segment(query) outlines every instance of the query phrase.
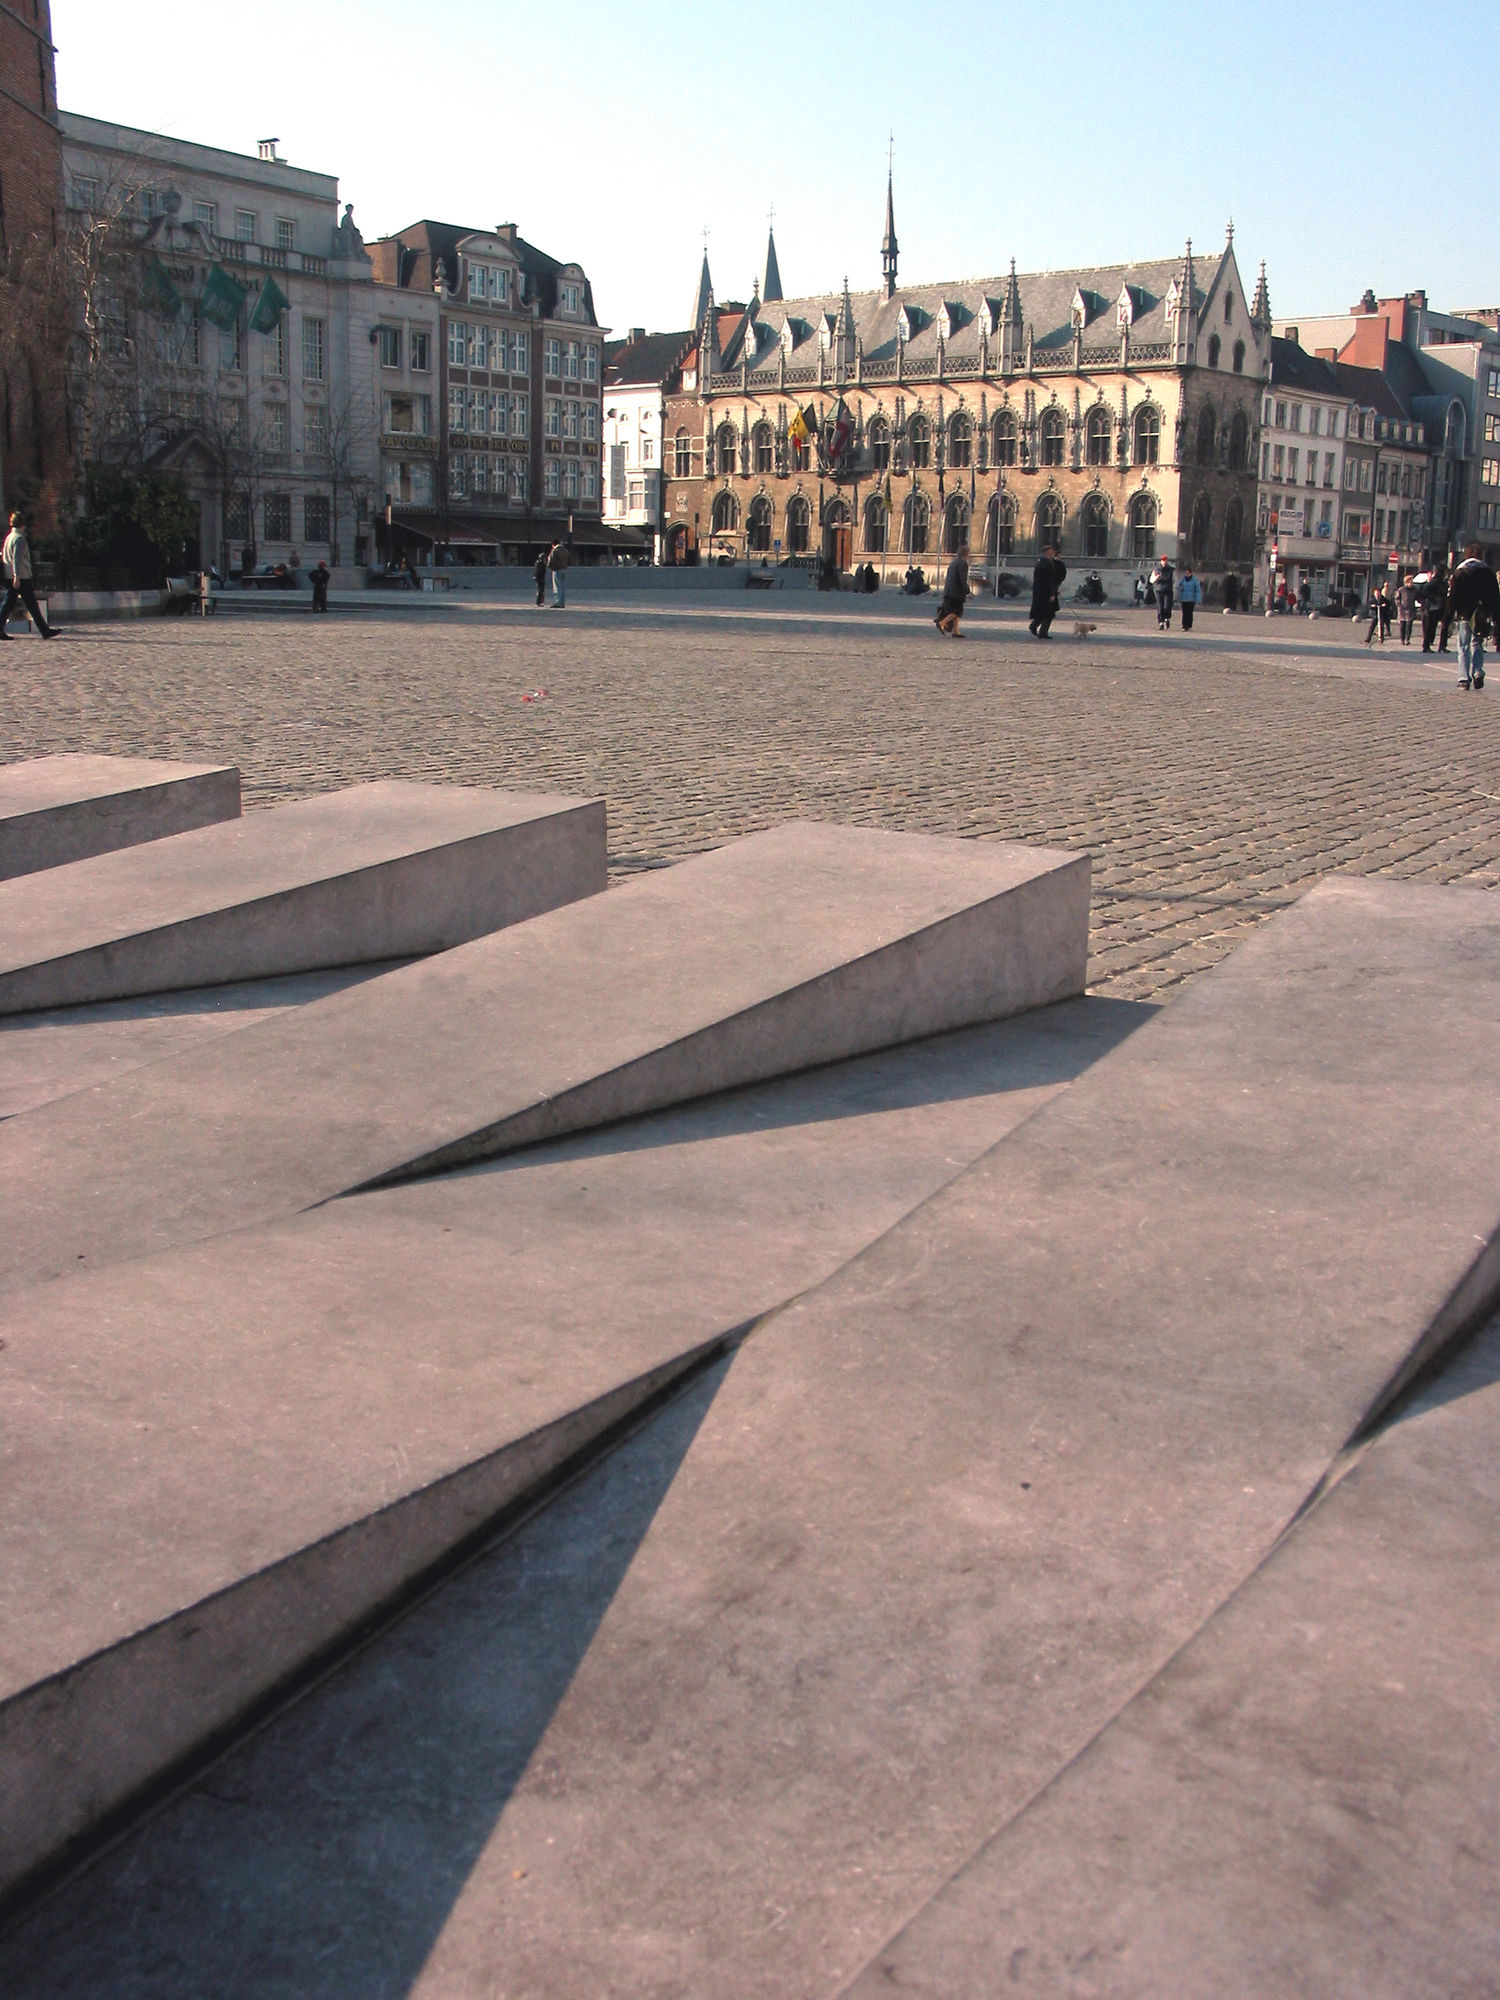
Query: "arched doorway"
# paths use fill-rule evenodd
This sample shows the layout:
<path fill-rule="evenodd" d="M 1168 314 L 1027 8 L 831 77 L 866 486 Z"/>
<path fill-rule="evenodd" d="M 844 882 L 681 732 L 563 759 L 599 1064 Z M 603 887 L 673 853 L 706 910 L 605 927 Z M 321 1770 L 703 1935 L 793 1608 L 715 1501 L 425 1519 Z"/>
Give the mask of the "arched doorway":
<path fill-rule="evenodd" d="M 686 562 L 688 547 L 688 531 L 684 523 L 672 526 L 667 538 L 666 563 L 673 566 L 680 566 Z"/>
<path fill-rule="evenodd" d="M 787 507 L 786 520 L 787 546 L 790 554 L 804 554 L 808 551 L 810 528 L 810 510 L 808 502 L 803 496 L 797 495 L 790 500 Z"/>
<path fill-rule="evenodd" d="M 838 570 L 842 571 L 851 568 L 852 530 L 849 508 L 842 499 L 830 503 L 826 510 L 824 529 L 824 552 Z"/>

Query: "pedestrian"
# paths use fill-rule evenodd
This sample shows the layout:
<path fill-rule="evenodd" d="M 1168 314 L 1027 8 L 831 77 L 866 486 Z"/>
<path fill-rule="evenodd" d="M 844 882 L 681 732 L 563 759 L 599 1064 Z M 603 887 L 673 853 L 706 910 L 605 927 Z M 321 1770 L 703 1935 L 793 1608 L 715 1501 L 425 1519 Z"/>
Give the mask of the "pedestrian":
<path fill-rule="evenodd" d="M 1232 572 L 1226 575 L 1224 587 L 1225 611 L 1234 613 L 1239 607 L 1240 592 L 1239 581 L 1236 575 Z"/>
<path fill-rule="evenodd" d="M 547 559 L 547 568 L 551 576 L 553 603 L 554 608 L 564 608 L 566 603 L 566 573 L 571 563 L 571 552 L 565 543 L 559 541 L 552 546 Z"/>
<path fill-rule="evenodd" d="M 1500 634 L 1500 583 L 1490 565 L 1482 558 L 1478 543 L 1469 543 L 1452 576 L 1445 605 L 1445 620 L 1458 619 L 1459 631 L 1460 688 L 1481 690 L 1485 682 L 1483 656 L 1485 640 Z"/>
<path fill-rule="evenodd" d="M 1380 591 L 1378 587 L 1371 593 L 1367 609 L 1369 621 L 1366 638 L 1364 643 L 1367 647 L 1371 645 L 1380 626 L 1381 616 Z"/>
<path fill-rule="evenodd" d="M 29 544 L 22 515 L 13 511 L 9 517 L 9 532 L 0 551 L 0 577 L 5 583 L 4 599 L 0 607 L 0 639 L 10 640 L 6 625 L 16 605 L 24 605 L 34 627 L 45 640 L 56 635 L 57 628 L 48 623 L 40 608 L 35 590 Z"/>
<path fill-rule="evenodd" d="M 543 607 L 545 600 L 547 569 L 547 550 L 540 550 L 537 555 L 533 565 L 533 574 L 536 592 L 536 606 Z"/>
<path fill-rule="evenodd" d="M 1410 644 L 1414 619 L 1415 599 L 1412 575 L 1408 574 L 1401 579 L 1396 592 L 1396 603 L 1400 644 L 1406 647 Z"/>
<path fill-rule="evenodd" d="M 1170 630 L 1173 605 L 1175 579 L 1172 566 L 1166 558 L 1162 558 L 1153 579 L 1156 587 L 1157 621 L 1159 630 Z"/>
<path fill-rule="evenodd" d="M 1188 632 L 1192 631 L 1195 609 L 1203 600 L 1202 585 L 1195 575 L 1190 563 L 1185 569 L 1178 591 L 1178 598 L 1181 608 L 1182 630 Z"/>
<path fill-rule="evenodd" d="M 1059 560 L 1055 547 L 1049 544 L 1044 547 L 1034 568 L 1032 598 L 1028 628 L 1035 637 L 1045 640 L 1050 637 L 1050 625 L 1059 607 L 1061 586 L 1067 574 L 1065 565 Z"/>
<path fill-rule="evenodd" d="M 1379 636 L 1382 644 L 1389 638 L 1392 624 L 1393 600 L 1389 584 L 1382 582 L 1378 590 L 1379 610 Z"/>
<path fill-rule="evenodd" d="M 314 613 L 328 613 L 328 594 L 331 577 L 326 561 L 321 558 L 310 574 L 312 593 L 312 608 Z"/>
<path fill-rule="evenodd" d="M 959 625 L 969 592 L 969 566 L 967 554 L 961 550 L 954 554 L 946 572 L 942 598 L 935 622 L 939 630 L 954 638 L 961 637 Z"/>

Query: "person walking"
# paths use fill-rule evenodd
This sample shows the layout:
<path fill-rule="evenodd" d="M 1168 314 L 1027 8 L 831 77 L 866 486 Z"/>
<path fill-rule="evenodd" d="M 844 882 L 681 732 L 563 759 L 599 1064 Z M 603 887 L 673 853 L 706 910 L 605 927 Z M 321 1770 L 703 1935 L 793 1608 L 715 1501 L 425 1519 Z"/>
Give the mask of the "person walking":
<path fill-rule="evenodd" d="M 1163 557 L 1153 578 L 1156 590 L 1158 630 L 1170 630 L 1174 595 L 1175 579 L 1172 565 Z"/>
<path fill-rule="evenodd" d="M 1376 587 L 1371 594 L 1367 608 L 1369 621 L 1364 643 L 1368 648 L 1372 643 L 1381 624 L 1381 597 L 1380 588 Z"/>
<path fill-rule="evenodd" d="M 1044 547 L 1034 568 L 1032 598 L 1028 628 L 1035 637 L 1045 640 L 1050 638 L 1050 625 L 1059 607 L 1061 586 L 1067 574 L 1066 567 L 1058 558 L 1055 547 L 1049 544 Z"/>
<path fill-rule="evenodd" d="M 946 572 L 942 598 L 935 622 L 939 630 L 955 638 L 962 636 L 959 625 L 969 592 L 969 566 L 967 554 L 961 550 L 954 554 Z"/>
<path fill-rule="evenodd" d="M 1453 573 L 1445 605 L 1445 620 L 1457 619 L 1459 627 L 1460 688 L 1481 690 L 1485 683 L 1483 659 L 1485 640 L 1500 633 L 1500 584 L 1492 567 L 1482 558 L 1478 543 L 1469 543 Z"/>
<path fill-rule="evenodd" d="M 1178 589 L 1178 601 L 1181 607 L 1182 630 L 1186 633 L 1192 630 L 1196 608 L 1204 601 L 1201 581 L 1196 578 L 1192 566 L 1188 564 Z"/>
<path fill-rule="evenodd" d="M 1400 644 L 1409 647 L 1414 618 L 1415 596 L 1412 576 L 1408 574 L 1402 577 L 1396 592 L 1396 604 Z"/>
<path fill-rule="evenodd" d="M 553 545 L 547 558 L 547 568 L 551 576 L 553 608 L 564 608 L 566 603 L 566 573 L 571 564 L 571 554 L 566 544 L 560 541 Z"/>
<path fill-rule="evenodd" d="M 9 532 L 0 550 L 0 573 L 5 585 L 5 595 L 0 607 L 0 639 L 8 641 L 7 623 L 15 608 L 23 604 L 34 626 L 45 640 L 55 636 L 58 628 L 48 623 L 40 608 L 35 590 L 31 557 L 23 517 L 18 511 L 9 515 Z"/>
<path fill-rule="evenodd" d="M 1432 653 L 1442 619 L 1447 598 L 1448 580 L 1446 565 L 1439 559 L 1432 564 L 1422 591 L 1422 653 Z"/>
<path fill-rule="evenodd" d="M 533 565 L 533 574 L 536 592 L 536 604 L 539 608 L 544 606 L 546 587 L 548 552 L 544 550 L 538 553 Z"/>
<path fill-rule="evenodd" d="M 331 574 L 325 560 L 321 559 L 310 573 L 312 592 L 312 609 L 314 613 L 328 613 L 328 596 Z"/>

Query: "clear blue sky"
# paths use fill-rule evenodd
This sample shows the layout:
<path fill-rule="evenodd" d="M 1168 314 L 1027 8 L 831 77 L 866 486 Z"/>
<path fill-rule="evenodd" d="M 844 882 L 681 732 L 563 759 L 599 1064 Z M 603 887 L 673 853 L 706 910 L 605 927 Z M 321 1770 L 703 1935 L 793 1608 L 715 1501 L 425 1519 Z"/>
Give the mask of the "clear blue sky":
<path fill-rule="evenodd" d="M 1439 307 L 1500 303 L 1500 239 L 1492 214 L 1497 14 L 1493 1 L 1275 0 L 1235 6 L 1058 1 L 1045 9 L 943 4 L 712 7 L 653 0 L 579 0 L 523 7 L 486 0 L 374 0 L 205 6 L 204 0 L 157 0 L 145 11 L 99 0 L 53 0 L 60 103 L 68 109 L 241 151 L 274 132 L 289 162 L 337 174 L 367 237 L 426 215 L 483 227 L 511 219 L 539 246 L 584 263 L 605 323 L 676 329 L 688 316 L 706 224 L 717 295 L 746 297 L 772 207 L 786 292 L 878 283 L 888 133 L 895 132 L 896 215 L 903 278 L 915 282 L 1021 270 L 1176 254 L 1186 236 L 1214 254 L 1231 215 L 1246 275 L 1264 256 L 1277 315 L 1346 309 L 1368 284 L 1384 295 L 1424 284 Z"/>

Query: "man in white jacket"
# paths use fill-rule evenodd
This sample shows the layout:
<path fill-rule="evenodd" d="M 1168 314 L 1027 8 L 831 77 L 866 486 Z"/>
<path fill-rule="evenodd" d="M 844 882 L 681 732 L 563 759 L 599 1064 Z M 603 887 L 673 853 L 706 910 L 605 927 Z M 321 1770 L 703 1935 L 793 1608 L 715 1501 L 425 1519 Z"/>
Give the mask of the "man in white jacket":
<path fill-rule="evenodd" d="M 0 639 L 10 640 L 6 625 L 16 605 L 23 605 L 36 628 L 44 638 L 50 639 L 57 631 L 43 616 L 36 596 L 31 558 L 22 515 L 14 511 L 9 518 L 10 530 L 0 550 L 0 567 L 6 587 L 3 603 L 0 607 Z"/>

